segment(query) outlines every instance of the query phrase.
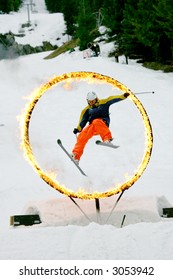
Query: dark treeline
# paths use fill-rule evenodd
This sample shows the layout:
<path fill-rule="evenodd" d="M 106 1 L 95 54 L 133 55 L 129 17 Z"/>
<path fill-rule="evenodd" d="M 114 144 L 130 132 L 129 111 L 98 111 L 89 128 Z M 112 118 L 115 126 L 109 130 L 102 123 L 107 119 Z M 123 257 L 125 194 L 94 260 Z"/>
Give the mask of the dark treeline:
<path fill-rule="evenodd" d="M 127 56 L 136 55 L 140 57 L 145 61 L 153 61 L 170 64 L 173 60 L 173 0 L 100 0 L 45 0 L 48 11 L 53 13 L 58 12 L 63 13 L 67 28 L 65 32 L 74 38 L 79 38 L 79 46 L 81 51 L 86 48 L 88 43 L 94 40 L 99 35 L 98 28 L 101 24 L 108 28 L 108 34 L 110 39 L 114 40 L 119 54 L 124 54 Z M 23 0 L 0 0 L 0 11 L 7 13 L 12 10 L 17 11 L 22 1 Z"/>
<path fill-rule="evenodd" d="M 7 13 L 11 12 L 12 11 L 18 11 L 19 8 L 22 2 L 22 0 L 0 0 L 0 12 Z"/>
<path fill-rule="evenodd" d="M 154 0 L 150 1 L 146 0 L 57 0 L 45 0 L 47 8 L 50 12 L 63 12 L 67 27 L 67 34 L 71 35 L 74 38 L 80 38 L 80 49 L 82 50 L 87 47 L 87 43 L 95 38 L 98 34 L 98 26 L 103 25 L 109 28 L 109 36 L 114 39 L 120 53 L 127 55 L 138 55 L 142 57 L 144 61 L 154 61 L 164 63 L 172 63 L 173 59 L 173 0 Z"/>

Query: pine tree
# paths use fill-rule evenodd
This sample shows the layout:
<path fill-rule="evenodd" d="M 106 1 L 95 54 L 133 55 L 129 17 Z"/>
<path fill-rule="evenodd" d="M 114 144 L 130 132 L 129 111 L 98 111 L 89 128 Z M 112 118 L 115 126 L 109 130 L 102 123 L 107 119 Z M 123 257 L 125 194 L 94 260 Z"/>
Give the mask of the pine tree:
<path fill-rule="evenodd" d="M 66 33 L 69 35 L 74 36 L 75 30 L 75 21 L 78 14 L 77 1 L 75 0 L 71 0 L 69 3 L 69 0 L 64 0 L 61 6 L 61 11 L 64 15 L 64 19 L 66 23 Z"/>
<path fill-rule="evenodd" d="M 157 19 L 156 14 L 154 8 L 154 4 L 159 0 L 153 0 L 152 2 L 147 0 L 142 0 L 144 1 L 139 1 L 137 8 L 137 10 L 135 22 L 135 35 L 137 39 L 147 50 L 149 54 L 145 53 L 145 57 L 151 60 L 155 59 L 159 61 L 159 51 L 160 39 L 162 36 L 162 31 L 159 26 L 157 22 Z"/>
<path fill-rule="evenodd" d="M 5 12 L 6 12 L 6 0 L 0 0 L 0 11 Z"/>
<path fill-rule="evenodd" d="M 139 0 L 126 0 L 123 13 L 122 30 L 121 36 L 119 39 L 119 47 L 124 54 L 128 56 L 132 54 L 140 54 L 141 52 L 141 45 L 138 41 L 135 32 L 135 19 L 137 16 L 137 5 Z"/>
<path fill-rule="evenodd" d="M 59 1 L 51 0 L 45 0 L 45 3 L 47 8 L 49 12 L 53 13 L 62 12 L 62 7 L 61 9 L 63 1 L 64 0 L 57 0 Z"/>
<path fill-rule="evenodd" d="M 121 29 L 123 17 L 124 2 L 126 1 L 122 0 L 105 0 L 103 4 L 103 15 L 104 17 L 103 24 L 110 29 L 110 33 L 109 31 L 110 37 L 111 35 L 115 35 L 117 36 L 121 33 Z"/>
<path fill-rule="evenodd" d="M 88 0 L 81 0 L 79 6 L 79 13 L 77 19 L 77 24 L 76 35 L 80 40 L 79 44 L 80 50 L 82 50 L 86 49 L 89 42 L 93 41 L 94 37 L 94 36 L 92 32 L 96 26 L 96 23 L 94 14 L 91 8 L 90 1 Z"/>
<path fill-rule="evenodd" d="M 8 13 L 12 11 L 18 11 L 19 8 L 22 2 L 22 0 L 0 0 L 0 11 L 5 12 L 3 13 Z"/>
<path fill-rule="evenodd" d="M 162 31 L 162 35 L 160 39 L 160 55 L 161 59 L 163 62 L 168 61 L 172 62 L 173 60 L 173 1 L 171 0 L 159 0 L 157 4 L 154 7 L 157 17 L 157 23 L 160 28 Z"/>

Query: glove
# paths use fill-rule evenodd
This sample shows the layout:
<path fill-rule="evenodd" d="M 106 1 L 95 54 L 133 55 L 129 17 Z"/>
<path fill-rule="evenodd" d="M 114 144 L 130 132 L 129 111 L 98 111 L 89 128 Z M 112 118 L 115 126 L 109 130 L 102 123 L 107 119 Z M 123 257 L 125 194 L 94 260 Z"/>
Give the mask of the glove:
<path fill-rule="evenodd" d="M 124 92 L 124 96 L 126 99 L 129 95 L 130 94 L 126 92 L 125 94 Z"/>
<path fill-rule="evenodd" d="M 76 134 L 80 131 L 76 128 L 74 128 L 73 133 Z"/>

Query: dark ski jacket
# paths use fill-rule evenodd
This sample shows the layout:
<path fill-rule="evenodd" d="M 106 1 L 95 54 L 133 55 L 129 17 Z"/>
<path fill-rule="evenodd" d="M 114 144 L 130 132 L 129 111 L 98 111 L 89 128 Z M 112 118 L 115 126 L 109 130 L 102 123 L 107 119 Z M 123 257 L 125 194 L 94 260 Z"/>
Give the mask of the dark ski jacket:
<path fill-rule="evenodd" d="M 78 131 L 82 131 L 82 130 L 89 121 L 90 125 L 94 119 L 102 119 L 106 124 L 109 128 L 110 121 L 109 110 L 110 105 L 123 100 L 127 98 L 123 95 L 115 96 L 111 96 L 105 99 L 98 99 L 96 103 L 93 107 L 89 105 L 84 108 L 81 113 L 78 126 L 77 127 Z"/>

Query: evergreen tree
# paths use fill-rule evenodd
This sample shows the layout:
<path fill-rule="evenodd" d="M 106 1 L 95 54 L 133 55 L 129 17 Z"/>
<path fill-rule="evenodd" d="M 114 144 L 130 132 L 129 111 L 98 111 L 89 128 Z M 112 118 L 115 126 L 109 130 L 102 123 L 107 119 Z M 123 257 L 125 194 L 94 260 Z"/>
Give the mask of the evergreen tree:
<path fill-rule="evenodd" d="M 6 12 L 6 0 L 0 0 L 0 11 L 5 12 Z"/>
<path fill-rule="evenodd" d="M 125 1 L 123 0 L 104 0 L 103 5 L 103 15 L 104 17 L 103 24 L 110 29 L 110 36 L 113 35 L 114 35 L 118 36 L 121 32 L 123 16 L 124 4 Z"/>
<path fill-rule="evenodd" d="M 93 12 L 91 8 L 90 1 L 88 0 L 82 0 L 79 5 L 79 13 L 77 19 L 77 24 L 76 35 L 80 40 L 79 44 L 80 50 L 85 50 L 83 49 L 87 48 L 88 43 L 93 41 L 94 37 L 93 33 L 91 32 L 95 29 L 96 25 L 95 17 Z"/>
<path fill-rule="evenodd" d="M 157 4 L 157 5 L 154 6 L 155 12 L 156 10 L 157 19 L 157 23 L 160 28 L 162 31 L 162 35 L 160 38 L 160 56 L 163 62 L 164 61 L 172 61 L 173 59 L 173 1 L 171 0 L 159 0 Z"/>
<path fill-rule="evenodd" d="M 122 27 L 122 32 L 121 37 L 119 40 L 119 47 L 123 53 L 129 56 L 130 54 L 134 54 L 138 53 L 139 54 L 141 50 L 141 46 L 137 39 L 135 32 L 135 18 L 137 15 L 137 5 L 139 0 L 126 0 L 126 2 L 124 6 L 123 16 Z"/>
<path fill-rule="evenodd" d="M 15 0 L 13 1 L 14 5 L 14 11 L 18 11 L 23 1 L 21 0 Z"/>
<path fill-rule="evenodd" d="M 12 11 L 18 11 L 19 8 L 22 2 L 22 0 L 0 0 L 0 11 L 5 12 L 3 13 L 8 13 Z"/>
<path fill-rule="evenodd" d="M 95 0 L 91 1 L 92 3 L 92 8 L 93 12 L 95 12 L 99 11 L 99 8 L 100 10 L 103 6 L 103 4 L 104 0 Z"/>
<path fill-rule="evenodd" d="M 64 15 L 64 19 L 66 23 L 66 33 L 69 35 L 74 36 L 75 28 L 75 21 L 78 14 L 77 1 L 75 0 L 71 0 L 69 3 L 69 0 L 64 0 L 61 6 L 61 10 Z"/>
<path fill-rule="evenodd" d="M 48 11 L 52 13 L 62 12 L 62 7 L 61 9 L 63 1 L 64 0 L 57 0 L 59 1 L 51 0 L 45 0 L 45 3 Z"/>
<path fill-rule="evenodd" d="M 154 59 L 159 60 L 159 49 L 161 38 L 163 33 L 157 22 L 157 20 L 156 13 L 154 9 L 154 4 L 159 0 L 154 0 L 151 2 L 147 0 L 142 0 L 144 1 L 139 1 L 137 9 L 137 14 L 135 22 L 135 35 L 140 43 L 145 47 L 146 47 L 150 55 L 150 58 L 146 53 L 148 59 L 152 60 Z"/>

